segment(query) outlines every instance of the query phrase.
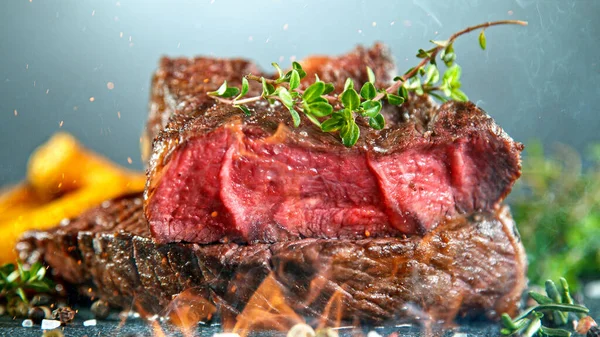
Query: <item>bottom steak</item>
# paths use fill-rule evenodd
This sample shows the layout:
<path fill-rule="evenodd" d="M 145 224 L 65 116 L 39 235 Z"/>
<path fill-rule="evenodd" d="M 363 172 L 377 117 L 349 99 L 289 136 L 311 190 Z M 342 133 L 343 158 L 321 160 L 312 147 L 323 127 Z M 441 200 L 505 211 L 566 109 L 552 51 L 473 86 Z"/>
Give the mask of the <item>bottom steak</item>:
<path fill-rule="evenodd" d="M 55 275 L 75 285 L 89 295 L 105 299 L 115 306 L 129 308 L 133 306 L 146 315 L 161 314 L 176 295 L 190 288 L 228 313 L 240 312 L 264 279 L 270 275 L 281 288 L 289 304 L 297 313 L 307 316 L 319 316 L 334 293 L 341 298 L 344 319 L 377 322 L 414 315 L 415 310 L 436 320 L 450 321 L 457 316 L 485 316 L 496 319 L 502 311 L 514 314 L 525 286 L 526 258 L 516 228 L 506 207 L 493 214 L 479 214 L 447 221 L 423 237 L 415 236 L 404 238 L 370 238 L 358 240 L 308 239 L 270 244 L 242 245 L 231 243 L 207 245 L 185 244 L 156 244 L 150 237 L 142 212 L 142 197 L 135 195 L 107 202 L 75 219 L 49 231 L 27 232 L 17 247 L 22 260 L 31 263 L 42 259 L 51 267 Z"/>

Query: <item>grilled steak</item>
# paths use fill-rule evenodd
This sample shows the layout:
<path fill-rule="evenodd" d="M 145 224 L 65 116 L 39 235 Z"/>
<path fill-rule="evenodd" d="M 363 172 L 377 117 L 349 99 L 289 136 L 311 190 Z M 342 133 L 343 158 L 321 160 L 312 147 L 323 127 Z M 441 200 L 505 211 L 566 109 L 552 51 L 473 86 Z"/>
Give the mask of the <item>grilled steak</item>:
<path fill-rule="evenodd" d="M 383 113 L 387 118 L 387 127 L 379 131 L 371 129 L 360 117 L 361 138 L 354 148 L 345 148 L 334 134 L 323 133 L 305 118 L 297 129 L 292 126 L 288 111 L 280 105 L 270 107 L 261 101 L 249 107 L 255 112 L 246 117 L 236 108 L 215 102 L 205 92 L 213 90 L 237 70 L 237 79 L 255 67 L 241 61 L 216 61 L 226 71 L 216 77 L 212 61 L 203 58 L 192 60 L 164 60 L 154 79 L 151 116 L 162 116 L 157 120 L 169 122 L 156 124 L 156 118 L 150 117 L 149 130 L 164 126 L 154 141 L 145 196 L 145 211 L 153 237 L 161 243 L 174 242 L 210 243 L 214 242 L 263 243 L 310 238 L 332 238 L 351 239 L 425 233 L 447 218 L 460 214 L 491 211 L 503 200 L 520 174 L 520 153 L 522 145 L 513 141 L 485 112 L 470 103 L 449 102 L 439 107 L 425 97 L 414 97 L 401 108 L 387 107 Z M 322 57 L 312 58 L 305 62 L 308 73 L 318 73 L 322 79 L 340 84 L 348 75 L 358 83 L 367 81 L 366 66 L 374 68 L 381 86 L 388 84 L 393 65 L 384 48 L 378 45 L 371 50 L 358 49 L 347 55 L 332 59 Z"/>
<path fill-rule="evenodd" d="M 270 274 L 280 287 L 289 303 L 299 313 L 310 316 L 318 316 L 334 293 L 341 294 L 342 316 L 347 319 L 359 319 L 370 322 L 409 316 L 411 308 L 421 308 L 434 319 L 451 320 L 457 315 L 494 317 L 503 312 L 514 314 L 525 284 L 525 254 L 515 227 L 505 206 L 494 214 L 482 213 L 443 222 L 423 236 L 415 235 L 404 238 L 334 239 L 307 239 L 271 244 L 239 245 L 235 243 L 203 245 L 178 243 L 162 244 L 154 243 L 144 223 L 141 196 L 129 196 L 106 203 L 55 229 L 27 233 L 17 247 L 22 260 L 32 263 L 40 259 L 50 265 L 54 274 L 79 287 L 85 295 L 102 298 L 117 306 L 128 308 L 132 306 L 147 315 L 162 313 L 174 296 L 191 288 L 222 310 L 235 313 L 240 312 L 263 280 Z"/>

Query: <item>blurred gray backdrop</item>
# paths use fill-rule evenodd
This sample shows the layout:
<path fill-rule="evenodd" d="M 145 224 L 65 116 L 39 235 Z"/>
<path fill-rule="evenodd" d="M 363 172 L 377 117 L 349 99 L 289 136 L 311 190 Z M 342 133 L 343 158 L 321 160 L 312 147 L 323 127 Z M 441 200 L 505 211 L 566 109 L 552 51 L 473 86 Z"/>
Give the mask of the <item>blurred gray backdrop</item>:
<path fill-rule="evenodd" d="M 241 56 L 255 60 L 265 68 L 274 60 L 288 66 L 292 58 L 300 59 L 311 54 L 337 54 L 346 52 L 356 45 L 383 41 L 391 47 L 401 72 L 416 64 L 415 51 L 428 45 L 429 39 L 446 39 L 450 34 L 467 26 L 490 20 L 517 19 L 530 21 L 528 27 L 498 27 L 487 29 L 488 49 L 482 52 L 477 45 L 477 32 L 456 42 L 457 61 L 463 68 L 463 88 L 469 96 L 495 118 L 513 138 L 526 143 L 535 137 L 547 144 L 563 142 L 583 151 L 590 142 L 600 140 L 598 110 L 600 99 L 600 0 L 531 0 L 325 1 L 313 0 L 291 1 L 232 1 L 220 0 L 136 1 L 120 0 L 82 1 L 6 0 L 0 6 L 0 185 L 16 182 L 24 177 L 28 155 L 59 129 L 70 132 L 86 145 L 124 166 L 142 170 L 139 149 L 139 139 L 146 117 L 150 78 L 161 55 L 179 56 L 210 55 L 224 57 Z"/>

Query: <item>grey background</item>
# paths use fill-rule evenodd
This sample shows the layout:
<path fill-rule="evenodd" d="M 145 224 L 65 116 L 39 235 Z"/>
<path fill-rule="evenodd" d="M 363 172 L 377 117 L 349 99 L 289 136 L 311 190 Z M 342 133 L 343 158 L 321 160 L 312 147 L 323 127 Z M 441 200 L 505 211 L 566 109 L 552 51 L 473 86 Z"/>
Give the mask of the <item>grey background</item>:
<path fill-rule="evenodd" d="M 532 0 L 326 1 L 227 1 L 223 0 L 135 1 L 122 0 L 81 1 L 4 0 L 0 7 L 0 186 L 24 178 L 27 158 L 36 147 L 58 130 L 71 132 L 86 145 L 124 166 L 142 170 L 139 152 L 139 138 L 146 117 L 150 78 L 161 55 L 186 56 L 201 54 L 226 57 L 241 56 L 253 59 L 265 68 L 274 60 L 288 66 L 292 57 L 300 59 L 311 54 L 340 54 L 357 45 L 383 41 L 391 47 L 402 72 L 416 64 L 415 53 L 418 48 L 427 47 L 429 39 L 445 39 L 452 33 L 467 26 L 490 20 L 517 19 L 530 21 L 528 27 L 499 27 L 487 29 L 488 51 L 479 50 L 476 33 L 456 42 L 457 62 L 463 66 L 463 88 L 472 100 L 489 112 L 515 139 L 524 142 L 537 138 L 548 144 L 561 141 L 583 151 L 590 142 L 599 140 L 597 108 L 600 101 L 600 22 L 600 0 Z M 114 82 L 114 90 L 107 89 L 107 82 Z"/>

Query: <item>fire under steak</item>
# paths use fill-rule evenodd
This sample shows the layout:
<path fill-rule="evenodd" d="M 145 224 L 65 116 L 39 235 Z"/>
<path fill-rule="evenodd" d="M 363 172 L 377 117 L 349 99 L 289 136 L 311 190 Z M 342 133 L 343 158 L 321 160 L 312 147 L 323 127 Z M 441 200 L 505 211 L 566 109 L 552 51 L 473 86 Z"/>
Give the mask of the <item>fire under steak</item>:
<path fill-rule="evenodd" d="M 344 318 L 374 322 L 410 316 L 410 308 L 421 308 L 420 316 L 449 321 L 458 316 L 485 316 L 495 318 L 501 313 L 515 314 L 525 285 L 526 257 L 515 226 L 506 207 L 501 207 L 493 213 L 475 213 L 469 217 L 457 216 L 452 220 L 444 221 L 423 236 L 413 235 L 403 238 L 335 239 L 307 239 L 269 244 L 241 245 L 234 243 L 202 245 L 187 243 L 158 244 L 151 239 L 142 210 L 142 199 L 139 194 L 107 202 L 71 221 L 51 230 L 28 232 L 17 246 L 21 259 L 29 263 L 42 260 L 51 267 L 53 274 L 75 285 L 87 296 L 104 299 L 116 306 L 136 309 L 144 315 L 162 314 L 175 295 L 191 288 L 214 304 L 220 311 L 235 314 L 241 311 L 266 276 L 271 275 L 279 286 L 289 304 L 299 313 L 311 317 L 322 313 L 327 302 L 336 291 L 340 294 Z"/>
<path fill-rule="evenodd" d="M 471 103 L 451 102 L 438 106 L 426 97 L 412 97 L 402 107 L 385 107 L 386 128 L 379 131 L 371 129 L 363 119 L 357 119 L 362 137 L 352 149 L 342 146 L 337 135 L 322 132 L 304 117 L 300 127 L 294 129 L 288 111 L 280 105 L 269 106 L 261 102 L 251 105 L 252 116 L 245 116 L 239 109 L 216 102 L 205 93 L 215 89 L 225 80 L 233 84 L 247 73 L 261 75 L 253 64 L 243 60 L 187 59 L 165 59 L 154 77 L 148 137 L 154 139 L 144 203 L 144 210 L 153 237 L 160 243 L 176 242 L 211 243 L 215 242 L 268 243 L 313 238 L 359 239 L 369 237 L 387 237 L 405 234 L 424 234 L 452 217 L 479 212 L 494 212 L 519 176 L 521 144 L 513 141 L 485 112 Z M 384 46 L 377 45 L 371 49 L 359 48 L 349 54 L 337 58 L 315 57 L 302 62 L 311 80 L 316 73 L 324 81 L 337 83 L 339 89 L 347 76 L 354 79 L 355 85 L 367 81 L 366 66 L 374 68 L 380 88 L 389 85 L 394 66 Z M 259 85 L 255 84 L 250 95 L 256 95 Z"/>

